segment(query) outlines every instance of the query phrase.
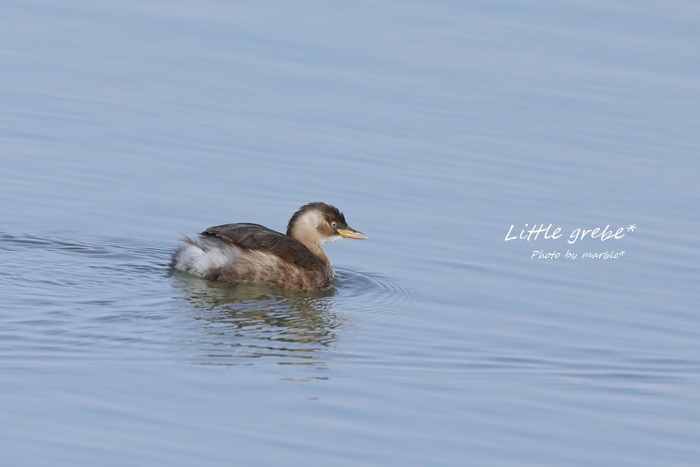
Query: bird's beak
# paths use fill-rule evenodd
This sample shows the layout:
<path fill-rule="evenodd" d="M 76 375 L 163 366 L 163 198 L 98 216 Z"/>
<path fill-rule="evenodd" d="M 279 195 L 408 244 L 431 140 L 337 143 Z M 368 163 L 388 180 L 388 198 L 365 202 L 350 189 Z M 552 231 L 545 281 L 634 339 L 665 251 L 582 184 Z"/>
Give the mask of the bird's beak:
<path fill-rule="evenodd" d="M 348 227 L 347 229 L 339 229 L 337 230 L 338 234 L 342 236 L 343 238 L 356 239 L 365 239 L 368 237 L 367 236 L 360 232 L 355 230 Z"/>

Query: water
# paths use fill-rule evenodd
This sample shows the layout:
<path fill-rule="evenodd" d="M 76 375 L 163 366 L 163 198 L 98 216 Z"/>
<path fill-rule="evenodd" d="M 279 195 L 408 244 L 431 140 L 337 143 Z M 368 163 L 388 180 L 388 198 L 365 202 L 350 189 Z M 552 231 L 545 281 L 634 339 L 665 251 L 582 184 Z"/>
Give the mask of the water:
<path fill-rule="evenodd" d="M 698 314 L 698 168 L 700 6 L 682 1 L 488 3 L 358 2 L 344 6 L 323 2 L 236 4 L 225 2 L 32 2 L 7 2 L 0 18 L 0 357 L 0 449 L 4 465 L 626 465 L 693 465 L 700 454 L 700 318 Z M 339 273 L 332 288 L 309 294 L 211 283 L 169 271 L 167 263 L 181 236 L 224 222 L 253 221 L 281 231 L 298 205 L 318 200 L 336 204 L 369 240 L 338 242 L 325 248 Z M 562 238 L 505 241 L 508 230 L 550 224 L 561 228 Z M 567 241 L 572 230 L 609 227 L 626 233 L 621 239 Z M 626 252 L 617 259 L 582 258 L 584 253 Z M 531 259 L 534 250 L 561 255 L 554 259 Z"/>

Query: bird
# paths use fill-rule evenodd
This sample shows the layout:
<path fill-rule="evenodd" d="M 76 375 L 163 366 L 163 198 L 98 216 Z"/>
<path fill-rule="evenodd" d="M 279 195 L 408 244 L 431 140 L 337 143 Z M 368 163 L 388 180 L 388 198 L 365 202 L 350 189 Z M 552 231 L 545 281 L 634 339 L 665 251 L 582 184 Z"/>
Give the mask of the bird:
<path fill-rule="evenodd" d="M 269 285 L 291 290 L 309 291 L 328 287 L 336 276 L 330 261 L 322 249 L 321 245 L 344 238 L 355 239 L 367 239 L 366 235 L 349 227 L 343 214 L 338 208 L 322 202 L 311 202 L 300 207 L 289 220 L 285 234 L 254 223 L 232 223 L 207 228 L 195 239 L 185 236 L 183 243 L 172 254 L 171 268 L 210 280 L 234 283 L 248 283 Z"/>

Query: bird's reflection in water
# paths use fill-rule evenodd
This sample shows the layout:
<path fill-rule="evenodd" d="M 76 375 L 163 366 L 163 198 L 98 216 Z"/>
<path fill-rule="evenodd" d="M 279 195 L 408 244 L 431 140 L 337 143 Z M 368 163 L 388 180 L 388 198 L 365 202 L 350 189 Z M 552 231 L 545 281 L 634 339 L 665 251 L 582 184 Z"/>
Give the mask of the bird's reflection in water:
<path fill-rule="evenodd" d="M 333 309 L 334 288 L 310 292 L 293 292 L 271 287 L 245 284 L 239 285 L 209 281 L 176 273 L 173 277 L 173 284 L 192 311 L 197 324 L 197 333 L 188 340 L 197 347 L 197 364 L 228 365 L 253 364 L 260 358 L 280 364 L 315 366 L 321 368 L 325 367 L 323 356 L 339 338 L 340 329 L 344 321 Z"/>

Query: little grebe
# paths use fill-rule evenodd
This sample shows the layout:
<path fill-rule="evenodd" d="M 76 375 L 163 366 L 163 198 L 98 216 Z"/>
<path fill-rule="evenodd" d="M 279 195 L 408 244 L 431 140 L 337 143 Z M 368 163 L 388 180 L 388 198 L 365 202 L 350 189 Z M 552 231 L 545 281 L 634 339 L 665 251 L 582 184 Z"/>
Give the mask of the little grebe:
<path fill-rule="evenodd" d="M 210 279 L 227 282 L 243 282 L 272 285 L 290 289 L 310 290 L 327 287 L 334 279 L 334 271 L 328 258 L 319 246 L 342 238 L 365 239 L 365 235 L 349 227 L 343 215 L 336 207 L 319 202 L 303 205 L 291 218 L 288 224 L 286 235 L 257 224 L 247 223 L 228 224 L 209 228 L 202 232 L 197 240 L 185 237 L 185 243 L 174 252 L 171 265 L 177 270 Z"/>

